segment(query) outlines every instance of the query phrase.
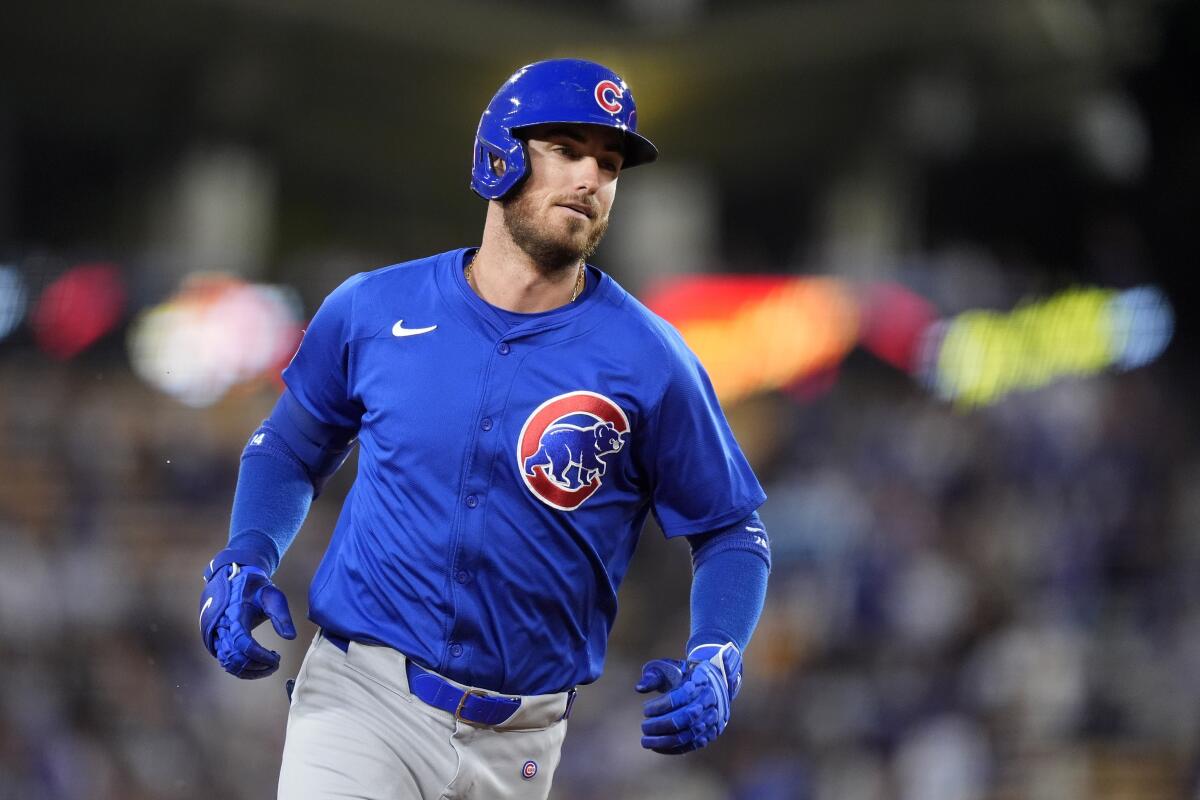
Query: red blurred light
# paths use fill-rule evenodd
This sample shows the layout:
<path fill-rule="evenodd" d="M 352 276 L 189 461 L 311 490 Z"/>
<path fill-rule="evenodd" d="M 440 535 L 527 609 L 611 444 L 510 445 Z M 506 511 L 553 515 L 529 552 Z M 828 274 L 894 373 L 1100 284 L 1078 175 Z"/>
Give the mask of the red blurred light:
<path fill-rule="evenodd" d="M 916 365 L 918 347 L 922 334 L 938 316 L 933 305 L 917 294 L 898 284 L 879 282 L 864 287 L 859 300 L 861 312 L 860 344 L 864 348 L 886 362 L 905 372 L 912 372 Z"/>
<path fill-rule="evenodd" d="M 36 341 L 47 354 L 62 360 L 67 360 L 81 353 L 114 328 L 120 321 L 125 308 L 126 293 L 118 266 L 110 263 L 96 263 L 76 266 L 70 269 L 46 288 L 39 299 L 31 315 L 31 323 Z"/>

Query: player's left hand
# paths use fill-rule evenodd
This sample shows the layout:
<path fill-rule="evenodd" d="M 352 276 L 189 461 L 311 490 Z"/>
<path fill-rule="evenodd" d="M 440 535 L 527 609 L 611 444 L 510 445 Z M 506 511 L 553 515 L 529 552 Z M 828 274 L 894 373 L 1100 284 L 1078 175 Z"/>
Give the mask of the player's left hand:
<path fill-rule="evenodd" d="M 731 703 L 740 689 L 742 668 L 741 653 L 736 645 L 731 642 L 722 645 L 714 644 L 699 646 L 690 653 L 686 662 L 663 659 L 648 662 L 643 668 L 642 679 L 635 688 L 639 692 L 660 691 L 664 695 L 645 702 L 641 746 L 665 754 L 681 754 L 705 747 L 724 731 L 730 717 Z"/>
<path fill-rule="evenodd" d="M 296 633 L 285 595 L 272 583 L 264 570 L 258 567 L 230 563 L 219 568 L 215 573 L 206 570 L 206 586 L 201 598 L 200 627 L 205 646 L 227 672 L 239 678 L 255 679 L 269 676 L 277 670 L 280 662 L 280 654 L 267 649 L 254 640 L 251 634 L 254 628 L 269 618 L 278 636 L 294 640 Z"/>

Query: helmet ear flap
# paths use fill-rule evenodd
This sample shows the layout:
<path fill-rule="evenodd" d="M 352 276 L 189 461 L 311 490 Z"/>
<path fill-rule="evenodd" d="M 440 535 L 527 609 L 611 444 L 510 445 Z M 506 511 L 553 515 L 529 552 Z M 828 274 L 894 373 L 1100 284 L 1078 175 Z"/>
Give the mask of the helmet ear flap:
<path fill-rule="evenodd" d="M 525 142 L 518 137 L 515 146 L 510 149 L 503 161 L 504 168 L 503 179 L 505 183 L 504 193 L 507 194 L 527 178 L 529 173 L 526 146 Z"/>
<path fill-rule="evenodd" d="M 476 150 L 476 161 L 477 167 L 497 181 L 503 178 L 509 170 L 505 154 L 497 151 L 483 143 L 478 143 Z"/>
<path fill-rule="evenodd" d="M 513 137 L 509 148 L 501 149 L 480 137 L 476 142 L 474 164 L 472 175 L 472 188 L 485 199 L 494 200 L 502 198 L 527 176 L 527 161 L 524 143 L 518 138 Z"/>
<path fill-rule="evenodd" d="M 498 174 L 493 167 L 493 159 L 503 157 L 487 143 L 481 139 L 477 139 L 475 149 L 472 173 L 472 183 L 481 194 L 490 195 L 501 178 L 503 174 Z"/>

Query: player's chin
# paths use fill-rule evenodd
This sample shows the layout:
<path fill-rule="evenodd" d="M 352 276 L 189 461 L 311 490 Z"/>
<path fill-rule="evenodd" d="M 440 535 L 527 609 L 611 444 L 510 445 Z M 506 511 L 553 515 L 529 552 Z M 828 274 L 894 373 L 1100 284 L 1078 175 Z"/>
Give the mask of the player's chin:
<path fill-rule="evenodd" d="M 556 224 L 549 226 L 560 249 L 581 253 L 585 250 L 594 230 L 594 221 L 590 219 L 574 217 L 561 220 Z"/>
<path fill-rule="evenodd" d="M 558 213 L 552 213 L 543 219 L 539 237 L 547 256 L 543 261 L 564 267 L 573 266 L 581 259 L 586 259 L 594 253 L 607 228 L 607 217 L 588 217 L 557 208 Z"/>

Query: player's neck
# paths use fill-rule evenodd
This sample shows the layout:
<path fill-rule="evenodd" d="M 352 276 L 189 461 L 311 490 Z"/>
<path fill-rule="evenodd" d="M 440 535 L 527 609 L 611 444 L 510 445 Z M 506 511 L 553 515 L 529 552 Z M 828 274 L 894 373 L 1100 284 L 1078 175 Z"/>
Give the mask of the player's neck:
<path fill-rule="evenodd" d="M 502 309 L 519 313 L 536 313 L 560 307 L 572 301 L 579 277 L 578 266 L 561 270 L 548 275 L 507 234 L 502 224 L 493 224 L 489 218 L 489 224 L 485 225 L 482 243 L 471 264 L 470 283 L 478 295 L 488 303 Z"/>

